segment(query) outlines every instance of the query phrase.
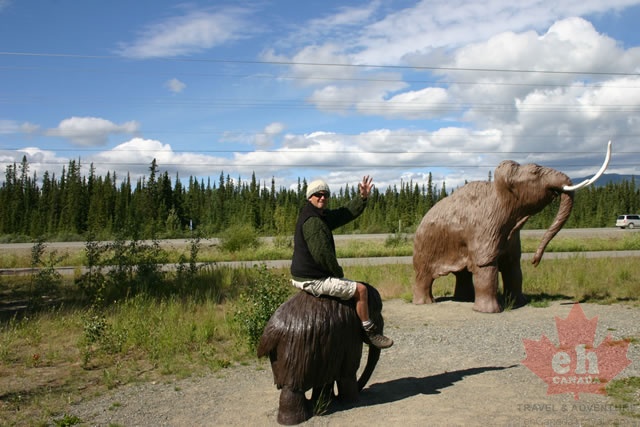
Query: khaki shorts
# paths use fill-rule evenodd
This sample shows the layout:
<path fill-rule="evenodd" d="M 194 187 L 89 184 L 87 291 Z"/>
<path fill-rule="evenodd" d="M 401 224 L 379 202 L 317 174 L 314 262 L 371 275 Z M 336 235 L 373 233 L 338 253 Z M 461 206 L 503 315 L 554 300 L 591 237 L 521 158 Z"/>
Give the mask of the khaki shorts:
<path fill-rule="evenodd" d="M 342 278 L 329 277 L 322 279 L 317 279 L 305 281 L 297 281 L 292 279 L 291 281 L 294 286 L 315 296 L 326 295 L 337 297 L 346 300 L 353 298 L 356 291 L 357 282 L 348 279 Z"/>

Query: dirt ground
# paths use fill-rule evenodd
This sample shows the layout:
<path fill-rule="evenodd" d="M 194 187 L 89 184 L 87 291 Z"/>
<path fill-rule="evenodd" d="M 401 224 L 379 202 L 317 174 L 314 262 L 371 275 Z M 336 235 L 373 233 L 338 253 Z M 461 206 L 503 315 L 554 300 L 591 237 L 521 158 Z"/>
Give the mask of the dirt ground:
<path fill-rule="evenodd" d="M 616 404 L 609 396 L 582 393 L 576 401 L 571 393 L 547 395 L 547 384 L 521 363 L 526 357 L 523 339 L 539 340 L 544 334 L 557 346 L 558 340 L 555 318 L 566 318 L 573 305 L 570 301 L 556 302 L 545 308 L 526 307 L 498 314 L 482 314 L 473 312 L 469 303 L 445 301 L 432 305 L 418 306 L 399 300 L 385 301 L 383 312 L 387 325 L 385 333 L 396 341 L 392 348 L 384 350 L 372 378 L 361 394 L 360 402 L 347 406 L 333 403 L 324 414 L 313 417 L 302 426 L 432 425 L 463 426 L 498 425 L 521 426 L 554 425 L 640 425 L 640 419 L 624 415 L 625 410 L 640 415 L 640 394 L 635 404 Z M 269 364 L 265 359 L 249 365 L 237 366 L 202 377 L 167 383 L 148 383 L 120 388 L 104 396 L 69 407 L 67 413 L 80 417 L 86 425 L 159 426 L 276 426 L 279 392 L 274 385 Z M 633 362 L 615 378 L 640 375 L 640 306 L 581 304 L 587 319 L 598 316 L 595 347 L 609 334 L 616 340 L 634 337 L 626 355 Z"/>

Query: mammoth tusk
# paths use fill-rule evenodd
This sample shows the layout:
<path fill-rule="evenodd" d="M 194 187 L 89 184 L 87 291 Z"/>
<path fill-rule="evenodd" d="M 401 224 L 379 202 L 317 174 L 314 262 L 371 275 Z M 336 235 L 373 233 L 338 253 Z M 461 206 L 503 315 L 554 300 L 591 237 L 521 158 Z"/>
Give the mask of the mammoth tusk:
<path fill-rule="evenodd" d="M 610 160 L 611 154 L 611 146 L 612 144 L 610 140 L 608 143 L 607 153 L 603 164 L 599 171 L 591 178 L 584 181 L 578 184 L 570 186 L 564 186 L 562 190 L 565 191 L 574 191 L 580 189 L 589 185 L 596 181 L 604 172 L 606 169 Z"/>

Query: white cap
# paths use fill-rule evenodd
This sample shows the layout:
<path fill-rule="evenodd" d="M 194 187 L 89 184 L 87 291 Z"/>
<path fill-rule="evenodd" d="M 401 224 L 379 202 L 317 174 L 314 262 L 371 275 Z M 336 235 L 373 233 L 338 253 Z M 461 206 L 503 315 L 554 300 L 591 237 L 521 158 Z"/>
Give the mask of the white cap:
<path fill-rule="evenodd" d="M 321 191 L 325 191 L 330 194 L 330 190 L 328 184 L 324 181 L 320 179 L 319 180 L 315 180 L 310 183 L 307 187 L 307 189 L 306 196 L 308 200 L 313 194 Z"/>

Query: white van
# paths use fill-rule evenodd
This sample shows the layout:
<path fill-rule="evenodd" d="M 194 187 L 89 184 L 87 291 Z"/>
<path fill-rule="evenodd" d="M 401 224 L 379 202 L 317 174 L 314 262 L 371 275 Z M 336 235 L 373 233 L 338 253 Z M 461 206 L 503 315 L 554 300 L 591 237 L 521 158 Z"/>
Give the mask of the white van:
<path fill-rule="evenodd" d="M 617 217 L 616 226 L 622 229 L 627 228 L 632 229 L 636 227 L 640 227 L 640 215 L 636 214 L 625 214 Z"/>

